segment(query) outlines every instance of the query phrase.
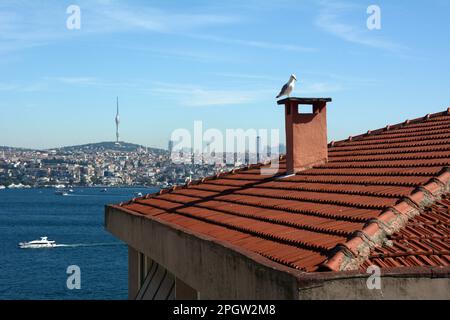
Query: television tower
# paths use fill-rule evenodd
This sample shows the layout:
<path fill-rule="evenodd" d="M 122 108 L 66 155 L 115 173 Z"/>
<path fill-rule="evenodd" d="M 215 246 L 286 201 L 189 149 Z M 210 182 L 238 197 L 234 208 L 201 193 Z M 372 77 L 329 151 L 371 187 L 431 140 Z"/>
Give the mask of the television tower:
<path fill-rule="evenodd" d="M 261 160 L 260 157 L 260 136 L 257 136 L 256 141 L 256 163 L 259 164 Z"/>
<path fill-rule="evenodd" d="M 119 126 L 120 122 L 119 111 L 119 107 L 118 96 L 117 99 L 117 111 L 115 119 L 116 127 L 116 144 L 119 144 Z"/>

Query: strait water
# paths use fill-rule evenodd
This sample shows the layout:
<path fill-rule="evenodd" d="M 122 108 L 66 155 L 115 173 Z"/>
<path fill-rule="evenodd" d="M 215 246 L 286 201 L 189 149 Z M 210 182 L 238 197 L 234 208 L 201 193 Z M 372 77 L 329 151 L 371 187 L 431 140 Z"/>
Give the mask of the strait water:
<path fill-rule="evenodd" d="M 0 190 L 0 299 L 127 299 L 127 246 L 104 230 L 104 205 L 119 202 L 133 198 L 137 192 L 150 193 L 157 191 L 156 189 L 130 188 L 108 188 L 106 192 L 100 192 L 100 188 L 74 188 L 74 193 L 67 196 L 56 195 L 54 189 L 36 189 Z M 47 249 L 19 249 L 17 243 L 39 239 L 42 235 L 65 246 Z M 80 266 L 81 276 L 81 289 L 68 290 L 66 283 L 68 276 L 66 268 L 71 265 Z"/>

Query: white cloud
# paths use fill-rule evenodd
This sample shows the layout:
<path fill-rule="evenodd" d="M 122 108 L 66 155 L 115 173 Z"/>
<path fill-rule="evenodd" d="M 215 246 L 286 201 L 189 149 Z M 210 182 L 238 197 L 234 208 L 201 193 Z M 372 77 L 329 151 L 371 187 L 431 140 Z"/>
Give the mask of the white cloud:
<path fill-rule="evenodd" d="M 57 81 L 65 84 L 84 85 L 95 85 L 99 84 L 99 81 L 94 77 L 49 77 L 48 79 Z"/>
<path fill-rule="evenodd" d="M 202 34 L 204 35 L 196 34 L 190 34 L 189 36 L 196 39 L 205 40 L 220 43 L 234 45 L 238 45 L 257 48 L 266 49 L 278 50 L 298 52 L 313 52 L 317 50 L 310 47 L 306 47 L 297 45 L 285 44 L 268 42 L 255 40 L 247 40 L 221 37 L 217 36 Z"/>
<path fill-rule="evenodd" d="M 96 23 L 97 28 L 112 31 L 117 31 L 138 30 L 162 33 L 167 33 L 179 35 L 205 41 L 233 45 L 252 47 L 264 49 L 279 50 L 299 52 L 312 52 L 316 49 L 297 45 L 278 43 L 247 39 L 239 39 L 223 37 L 199 32 L 219 26 L 236 24 L 241 22 L 242 18 L 238 15 L 202 14 L 182 14 L 165 11 L 155 8 L 136 8 L 114 5 L 116 6 L 107 6 L 96 12 L 100 18 Z"/>
<path fill-rule="evenodd" d="M 265 103 L 272 100 L 275 101 L 275 97 L 278 92 L 276 88 L 272 85 L 263 87 L 259 86 L 246 85 L 245 88 L 240 87 L 239 89 L 233 88 L 220 89 L 216 88 L 208 88 L 203 86 L 193 85 L 187 85 L 172 83 L 155 82 L 150 90 L 150 93 L 157 96 L 172 100 L 180 106 L 193 107 L 206 107 L 253 104 L 258 102 Z M 345 89 L 341 84 L 328 82 L 316 82 L 307 80 L 299 82 L 295 91 L 297 95 L 322 94 L 327 94 Z M 278 86 L 282 87 L 282 81 Z"/>
<path fill-rule="evenodd" d="M 255 80 L 273 80 L 278 81 L 282 80 L 282 79 L 270 76 L 257 74 L 251 74 L 235 73 L 221 72 L 217 72 L 212 74 L 219 76 L 230 78 L 244 79 Z"/>
<path fill-rule="evenodd" d="M 81 0 L 77 3 L 81 8 L 81 29 L 76 31 L 70 31 L 65 28 L 66 11 L 63 2 L 52 5 L 34 2 L 20 3 L 5 0 L 0 6 L 0 54 L 17 50 L 21 50 L 54 42 L 92 34 L 127 32 L 142 32 L 163 33 L 235 46 L 243 46 L 263 49 L 299 52 L 312 52 L 316 49 L 291 44 L 275 43 L 252 39 L 237 39 L 217 36 L 212 34 L 214 28 L 237 24 L 244 20 L 237 14 L 224 14 L 212 12 L 204 9 L 206 13 L 195 13 L 175 12 L 147 6 L 129 5 L 122 1 L 88 0 L 90 1 Z"/>
<path fill-rule="evenodd" d="M 43 82 L 38 82 L 28 85 L 25 86 L 20 89 L 20 91 L 25 92 L 37 92 L 46 91 L 48 88 L 48 84 Z"/>
<path fill-rule="evenodd" d="M 255 90 L 231 89 L 215 89 L 192 85 L 186 85 L 163 83 L 154 83 L 153 87 L 149 92 L 159 96 L 163 96 L 176 101 L 178 105 L 182 106 L 195 107 L 218 106 L 237 105 L 243 105 L 253 103 L 259 101 L 267 101 L 267 97 L 272 95 L 272 91 L 260 89 Z"/>
<path fill-rule="evenodd" d="M 296 90 L 299 94 L 303 95 L 304 94 L 326 94 L 334 92 L 342 91 L 344 87 L 340 84 L 335 83 L 319 82 L 312 82 L 310 83 L 305 83 L 303 86 L 302 84 L 298 85 L 297 90 Z"/>
<path fill-rule="evenodd" d="M 302 73 L 297 75 L 297 77 L 303 77 L 304 75 L 309 79 L 318 79 L 330 81 L 335 83 L 337 82 L 343 85 L 349 86 L 362 85 L 378 85 L 381 83 L 378 79 L 356 76 L 347 74 L 343 75 L 330 72 L 305 71 L 304 71 Z"/>
<path fill-rule="evenodd" d="M 7 92 L 38 92 L 51 90 L 56 85 L 89 87 L 103 87 L 126 88 L 131 88 L 143 91 L 148 85 L 136 79 L 113 82 L 115 81 L 106 81 L 99 78 L 87 76 L 53 76 L 51 77 L 44 77 L 30 83 L 0 83 L 0 91 Z"/>
<path fill-rule="evenodd" d="M 312 94 L 323 94 L 340 91 L 344 90 L 346 84 L 354 83 L 351 81 L 363 81 L 363 79 L 354 78 L 341 76 L 325 73 L 324 74 L 316 73 L 303 72 L 296 75 L 298 79 L 296 87 L 295 93 L 299 95 Z M 288 77 L 280 78 L 257 74 L 224 73 L 213 73 L 216 75 L 224 77 L 228 77 L 236 81 L 242 80 L 241 82 L 246 84 L 248 86 L 258 86 L 260 82 L 273 89 L 264 90 L 267 92 L 276 91 L 278 85 L 280 87 L 288 80 Z M 321 79 L 321 81 L 317 81 L 316 79 Z"/>
<path fill-rule="evenodd" d="M 0 91 L 7 92 L 38 92 L 47 90 L 47 84 L 44 82 L 34 82 L 36 83 L 26 84 L 0 83 Z"/>
<path fill-rule="evenodd" d="M 3 83 L 0 83 L 0 91 L 13 91 L 17 89 L 17 85 L 7 84 Z"/>
<path fill-rule="evenodd" d="M 187 102 L 186 106 L 218 106 L 231 105 L 246 104 L 254 102 L 258 99 L 257 92 L 245 92 L 237 90 L 212 90 L 202 89 L 198 88 L 192 92 L 190 98 Z"/>
<path fill-rule="evenodd" d="M 96 87 L 103 87 L 126 88 L 130 88 L 142 90 L 147 87 L 147 83 L 143 83 L 138 79 L 124 79 L 121 81 L 108 81 L 101 78 L 90 76 L 52 76 L 43 78 L 49 85 L 60 84 L 70 86 Z"/>
<path fill-rule="evenodd" d="M 145 6 L 126 6 L 123 1 L 85 1 L 81 0 L 78 4 L 81 8 L 81 29 L 76 31 L 67 30 L 65 26 L 65 20 L 68 16 L 66 12 L 66 8 L 63 3 L 48 4 L 48 3 L 10 1 L 6 0 L 0 3 L 0 54 L 29 48 L 76 37 L 94 34 L 136 31 L 177 34 L 187 32 L 193 32 L 203 29 L 209 29 L 215 26 L 224 25 L 238 22 L 239 18 L 235 16 L 216 14 L 200 14 L 178 13 Z"/>
<path fill-rule="evenodd" d="M 230 24 L 238 22 L 240 19 L 236 16 L 213 14 L 195 14 L 177 13 L 149 7 L 134 7 L 114 4 L 95 8 L 92 10 L 101 21 L 96 23 L 96 26 L 102 25 L 107 26 L 114 30 L 139 29 L 137 30 L 171 33 L 179 33 L 206 27 L 209 28 L 213 26 Z"/>
<path fill-rule="evenodd" d="M 136 51 L 140 51 L 151 54 L 149 55 L 165 58 L 194 61 L 208 62 L 225 61 L 237 61 L 228 56 L 216 53 L 212 53 L 204 52 L 197 50 L 179 49 L 181 50 L 171 49 L 162 49 L 151 47 L 136 45 L 119 45 L 118 48 Z"/>
<path fill-rule="evenodd" d="M 405 46 L 379 36 L 375 35 L 374 31 L 371 31 L 366 28 L 365 18 L 367 17 L 366 10 L 363 6 L 344 3 L 332 2 L 321 2 L 321 7 L 320 12 L 315 21 L 316 25 L 323 30 L 345 41 L 352 43 L 383 50 L 400 55 L 404 55 L 408 48 Z M 345 14 L 357 12 L 361 15 L 360 23 L 359 25 L 353 24 L 353 25 L 343 21 Z"/>

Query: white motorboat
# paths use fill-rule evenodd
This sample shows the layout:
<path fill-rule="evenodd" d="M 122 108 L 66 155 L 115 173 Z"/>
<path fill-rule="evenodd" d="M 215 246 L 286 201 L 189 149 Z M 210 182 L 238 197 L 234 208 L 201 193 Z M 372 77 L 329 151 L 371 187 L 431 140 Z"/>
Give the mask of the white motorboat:
<path fill-rule="evenodd" d="M 23 242 L 19 243 L 19 247 L 22 248 L 52 248 L 56 246 L 56 245 L 55 241 L 51 240 L 48 240 L 48 237 L 41 237 L 41 239 L 39 240 L 35 240 L 28 242 Z"/>

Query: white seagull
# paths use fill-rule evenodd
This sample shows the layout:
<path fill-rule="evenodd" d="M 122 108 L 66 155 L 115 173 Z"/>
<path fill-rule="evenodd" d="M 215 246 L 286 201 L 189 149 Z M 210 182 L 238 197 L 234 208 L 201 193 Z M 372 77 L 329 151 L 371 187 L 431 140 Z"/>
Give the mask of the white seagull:
<path fill-rule="evenodd" d="M 288 82 L 283 86 L 280 92 L 276 98 L 278 98 L 285 95 L 286 95 L 288 98 L 294 89 L 297 79 L 295 75 L 296 74 L 291 74 L 291 75 Z"/>

